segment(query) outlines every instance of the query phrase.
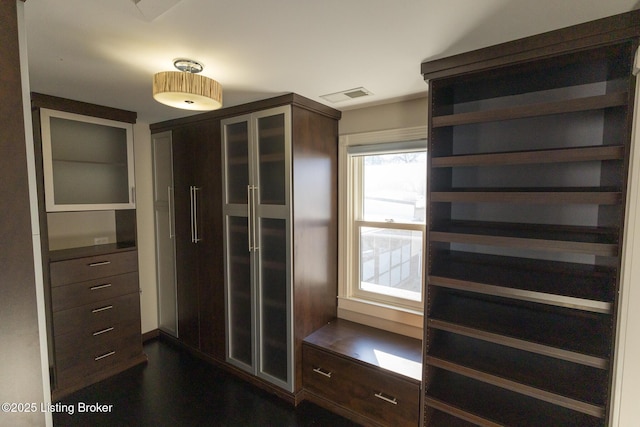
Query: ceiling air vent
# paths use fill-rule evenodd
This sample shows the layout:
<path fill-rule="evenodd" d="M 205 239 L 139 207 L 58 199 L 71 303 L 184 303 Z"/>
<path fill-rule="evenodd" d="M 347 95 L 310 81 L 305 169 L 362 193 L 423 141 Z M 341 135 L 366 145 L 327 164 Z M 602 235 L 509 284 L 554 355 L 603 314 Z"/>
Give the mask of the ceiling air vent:
<path fill-rule="evenodd" d="M 322 98 L 330 102 L 335 103 L 372 95 L 372 92 L 362 87 L 351 89 L 343 91 L 325 95 L 319 96 Z"/>
<path fill-rule="evenodd" d="M 183 0 L 131 0 L 136 6 L 139 11 L 147 21 L 152 21 L 170 9 L 177 4 Z"/>

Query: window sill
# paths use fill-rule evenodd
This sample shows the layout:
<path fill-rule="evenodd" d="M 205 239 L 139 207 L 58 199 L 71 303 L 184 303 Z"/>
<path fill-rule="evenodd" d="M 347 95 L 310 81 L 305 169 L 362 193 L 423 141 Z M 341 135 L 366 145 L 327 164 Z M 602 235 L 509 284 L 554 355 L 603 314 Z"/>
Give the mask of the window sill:
<path fill-rule="evenodd" d="M 370 301 L 354 298 L 338 297 L 338 318 L 344 319 L 418 339 L 422 339 L 423 335 L 423 316 L 420 312 L 409 309 L 404 309 Z"/>

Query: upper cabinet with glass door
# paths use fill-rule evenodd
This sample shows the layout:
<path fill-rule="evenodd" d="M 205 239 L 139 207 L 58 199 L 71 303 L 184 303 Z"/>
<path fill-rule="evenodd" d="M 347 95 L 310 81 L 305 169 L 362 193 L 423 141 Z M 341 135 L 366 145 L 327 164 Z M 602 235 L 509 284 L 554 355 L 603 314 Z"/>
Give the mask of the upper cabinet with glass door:
<path fill-rule="evenodd" d="M 135 209 L 135 193 L 133 143 L 133 129 L 132 124 L 46 109 L 41 109 L 41 121 L 46 210 L 50 212 L 127 209 Z"/>

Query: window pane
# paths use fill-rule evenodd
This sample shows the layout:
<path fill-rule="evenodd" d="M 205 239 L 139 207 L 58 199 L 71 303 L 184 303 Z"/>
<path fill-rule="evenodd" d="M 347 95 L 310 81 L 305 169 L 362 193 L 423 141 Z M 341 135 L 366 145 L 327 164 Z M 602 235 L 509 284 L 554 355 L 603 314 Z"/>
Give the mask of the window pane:
<path fill-rule="evenodd" d="M 369 155 L 363 156 L 363 191 L 364 195 L 362 219 L 366 221 L 389 221 L 405 223 L 425 223 L 426 175 L 426 152 L 407 152 L 403 153 Z"/>
<path fill-rule="evenodd" d="M 422 280 L 422 231 L 403 230 L 367 227 L 360 227 L 360 290 L 419 301 L 421 300 Z"/>

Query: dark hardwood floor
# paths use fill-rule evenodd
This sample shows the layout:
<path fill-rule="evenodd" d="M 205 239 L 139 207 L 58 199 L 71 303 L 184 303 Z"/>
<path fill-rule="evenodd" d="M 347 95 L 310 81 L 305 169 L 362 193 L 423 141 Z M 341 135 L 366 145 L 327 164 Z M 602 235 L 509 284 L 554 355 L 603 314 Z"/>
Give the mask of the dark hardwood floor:
<path fill-rule="evenodd" d="M 78 426 L 172 426 L 317 426 L 344 427 L 357 425 L 349 421 L 308 402 L 303 402 L 296 408 L 272 395 L 262 391 L 216 367 L 202 361 L 166 342 L 156 339 L 145 344 L 144 349 L 149 359 L 148 364 L 135 367 L 121 374 L 76 392 L 57 404 L 63 412 L 53 414 L 55 427 Z M 112 405 L 110 411 L 102 413 L 78 412 L 84 405 L 96 405 Z"/>

